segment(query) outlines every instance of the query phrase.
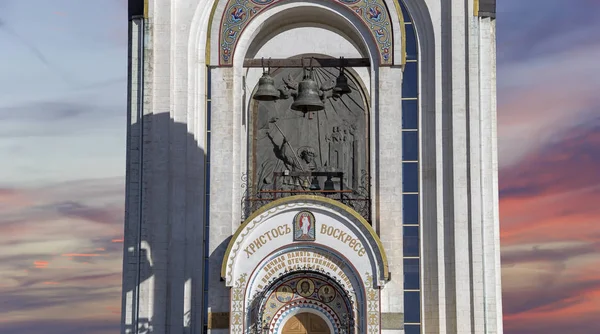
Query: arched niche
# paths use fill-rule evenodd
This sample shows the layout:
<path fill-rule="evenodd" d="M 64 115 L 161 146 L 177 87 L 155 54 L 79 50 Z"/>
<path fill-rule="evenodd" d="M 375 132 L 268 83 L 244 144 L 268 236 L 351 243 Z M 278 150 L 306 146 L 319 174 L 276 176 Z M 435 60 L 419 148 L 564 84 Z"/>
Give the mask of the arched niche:
<path fill-rule="evenodd" d="M 276 37 L 298 27 L 298 22 L 291 25 L 281 19 L 307 15 L 313 18 L 305 23 L 305 26 L 321 29 L 326 29 L 336 35 L 338 39 L 345 42 L 348 47 L 347 51 L 370 59 L 371 64 L 370 68 L 360 68 L 358 72 L 361 79 L 362 93 L 368 93 L 365 99 L 369 103 L 368 108 L 375 111 L 375 113 L 368 112 L 368 128 L 365 133 L 373 133 L 376 115 L 376 106 L 372 101 L 377 101 L 377 82 L 376 78 L 379 66 L 377 46 L 369 36 L 369 31 L 349 8 L 325 2 L 286 2 L 270 7 L 250 22 L 242 32 L 237 45 L 233 63 L 233 111 L 239 110 L 243 111 L 242 118 L 233 116 L 233 127 L 240 130 L 240 136 L 245 142 L 248 137 L 251 124 L 249 124 L 252 100 L 251 94 L 261 74 L 261 69 L 244 69 L 243 64 L 244 59 L 256 56 L 250 52 L 260 52 Z M 242 168 L 236 177 L 242 179 L 251 161 L 247 160 L 249 147 L 247 143 L 240 142 L 240 157 L 243 161 Z M 337 58 L 339 55 L 335 49 L 322 49 L 321 52 L 317 46 L 316 52 L 324 53 L 328 56 Z M 281 48 L 287 57 L 298 56 L 297 50 L 285 48 Z M 367 147 L 365 151 L 374 152 L 374 140 L 365 140 Z M 366 166 L 372 166 L 376 158 L 372 153 L 367 158 Z M 370 193 L 366 196 L 373 198 L 374 187 L 369 187 Z M 243 194 L 240 194 L 239 203 L 243 202 Z M 335 32 L 345 32 L 340 36 Z M 247 217 L 241 211 L 241 217 Z M 368 205 L 373 206 L 373 200 Z M 367 178 L 373 178 L 369 174 Z M 369 208 L 370 213 L 374 211 Z"/>
<path fill-rule="evenodd" d="M 353 70 L 345 70 L 351 92 L 341 96 L 335 95 L 330 91 L 325 93 L 324 110 L 316 112 L 305 113 L 290 109 L 293 99 L 286 99 L 265 103 L 250 99 L 248 145 L 247 196 L 254 196 L 253 200 L 248 200 L 245 207 L 245 217 L 264 204 L 269 203 L 255 200 L 258 193 L 271 190 L 306 191 L 310 183 L 316 181 L 308 177 L 282 176 L 285 171 L 293 172 L 340 172 L 344 176 L 330 180 L 334 189 L 347 191 L 341 196 L 329 195 L 358 211 L 364 218 L 369 219 L 368 201 L 370 188 L 369 169 L 369 96 L 360 78 Z M 298 83 L 302 78 L 303 70 L 298 68 L 286 68 L 273 70 L 270 74 L 282 91 L 290 84 Z M 314 80 L 322 87 L 333 87 L 340 72 L 340 68 L 314 68 Z M 327 177 L 321 176 L 316 179 L 321 189 L 325 188 Z M 256 93 L 257 85 L 250 96 Z"/>

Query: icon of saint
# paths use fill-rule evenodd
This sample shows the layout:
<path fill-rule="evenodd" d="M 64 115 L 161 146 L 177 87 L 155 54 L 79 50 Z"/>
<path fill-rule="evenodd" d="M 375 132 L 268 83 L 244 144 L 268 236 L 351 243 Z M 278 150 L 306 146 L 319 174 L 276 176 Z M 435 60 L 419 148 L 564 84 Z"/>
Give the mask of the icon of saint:
<path fill-rule="evenodd" d="M 328 303 L 334 300 L 335 298 L 335 292 L 332 287 L 331 287 L 327 285 L 325 286 L 323 286 L 319 291 L 319 298 L 324 302 Z"/>
<path fill-rule="evenodd" d="M 300 227 L 302 231 L 302 236 L 308 236 L 311 226 L 310 219 L 307 217 L 309 216 L 304 215 L 301 219 L 300 223 Z"/>
<path fill-rule="evenodd" d="M 313 292 L 314 286 L 310 280 L 306 279 L 303 279 L 299 281 L 297 287 L 296 285 L 297 293 L 300 295 L 304 297 L 309 297 Z"/>

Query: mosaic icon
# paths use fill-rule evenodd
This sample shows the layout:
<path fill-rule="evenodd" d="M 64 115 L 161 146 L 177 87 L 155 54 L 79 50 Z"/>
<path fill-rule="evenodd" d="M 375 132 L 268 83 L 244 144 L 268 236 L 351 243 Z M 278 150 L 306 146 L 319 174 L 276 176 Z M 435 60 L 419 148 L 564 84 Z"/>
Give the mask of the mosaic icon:
<path fill-rule="evenodd" d="M 316 221 L 315 217 L 311 212 L 307 211 L 302 211 L 295 215 L 293 224 L 294 228 L 294 241 L 315 241 Z"/>
<path fill-rule="evenodd" d="M 332 286 L 328 285 L 323 285 L 318 291 L 318 296 L 320 300 L 326 303 L 329 303 L 335 299 L 336 295 L 335 289 Z"/>
<path fill-rule="evenodd" d="M 286 303 L 290 301 L 293 297 L 293 291 L 291 287 L 287 285 L 283 285 L 276 289 L 276 297 L 278 301 L 282 303 Z"/>
<path fill-rule="evenodd" d="M 301 296 L 306 298 L 309 297 L 313 294 L 314 290 L 314 283 L 309 279 L 304 278 L 298 281 L 296 285 L 296 290 L 297 294 Z"/>

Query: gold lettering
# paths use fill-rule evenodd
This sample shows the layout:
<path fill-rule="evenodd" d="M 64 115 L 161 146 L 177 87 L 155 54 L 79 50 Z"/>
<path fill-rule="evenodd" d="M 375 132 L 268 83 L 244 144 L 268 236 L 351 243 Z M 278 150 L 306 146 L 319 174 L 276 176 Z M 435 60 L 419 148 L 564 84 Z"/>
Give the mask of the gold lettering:
<path fill-rule="evenodd" d="M 352 283 L 348 278 L 341 267 L 345 264 L 344 263 L 329 255 L 325 255 L 304 251 L 294 251 L 275 258 L 264 266 L 265 277 L 261 277 L 260 282 L 265 285 L 276 275 L 284 270 L 290 271 L 305 268 L 323 270 L 327 270 L 338 275 L 341 279 L 348 287 L 352 287 Z M 360 247 L 360 242 L 355 241 L 354 248 L 358 247 L 359 253 L 364 255 L 365 249 Z"/>
<path fill-rule="evenodd" d="M 366 249 L 363 246 L 360 240 L 355 238 L 348 232 L 342 230 L 338 228 L 335 228 L 326 224 L 321 223 L 320 233 L 337 239 L 346 244 L 353 250 L 361 257 L 366 253 Z M 323 256 L 327 259 L 335 263 L 338 267 L 343 267 L 344 263 L 331 258 L 328 256 Z M 314 254 L 315 257 L 321 257 L 321 255 Z"/>
<path fill-rule="evenodd" d="M 275 238 L 279 237 L 279 233 L 277 229 L 273 228 L 270 232 L 272 233 L 273 237 L 274 238 Z"/>
<path fill-rule="evenodd" d="M 278 226 L 277 229 L 279 234 L 281 235 L 285 235 L 285 226 L 281 225 L 283 226 Z"/>
<path fill-rule="evenodd" d="M 365 248 L 363 248 L 359 251 L 358 252 L 359 257 L 362 257 L 365 253 L 366 252 Z"/>

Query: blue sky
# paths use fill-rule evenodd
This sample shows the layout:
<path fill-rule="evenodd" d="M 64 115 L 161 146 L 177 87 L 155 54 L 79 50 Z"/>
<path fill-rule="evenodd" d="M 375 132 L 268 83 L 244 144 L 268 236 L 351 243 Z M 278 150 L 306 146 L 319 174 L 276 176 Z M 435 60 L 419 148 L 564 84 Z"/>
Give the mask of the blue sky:
<path fill-rule="evenodd" d="M 5 52 L 0 52 L 0 136 L 0 154 L 11 157 L 10 163 L 2 165 L 3 185 L 37 184 L 94 177 L 115 177 L 123 175 L 126 88 L 127 30 L 126 7 L 122 1 L 84 1 L 46 0 L 9 1 L 3 0 L 0 9 L 0 44 Z"/>
<path fill-rule="evenodd" d="M 69 0 L 0 0 L 0 156 L 4 157 L 0 172 L 0 333 L 108 334 L 116 332 L 119 326 L 124 187 L 126 111 L 127 29 L 126 1 L 120 0 L 84 1 Z M 600 302 L 600 189 L 598 149 L 600 145 L 600 39 L 600 2 L 593 0 L 499 0 L 498 5 L 498 87 L 501 211 L 505 334 L 600 333 L 597 319 Z"/>

